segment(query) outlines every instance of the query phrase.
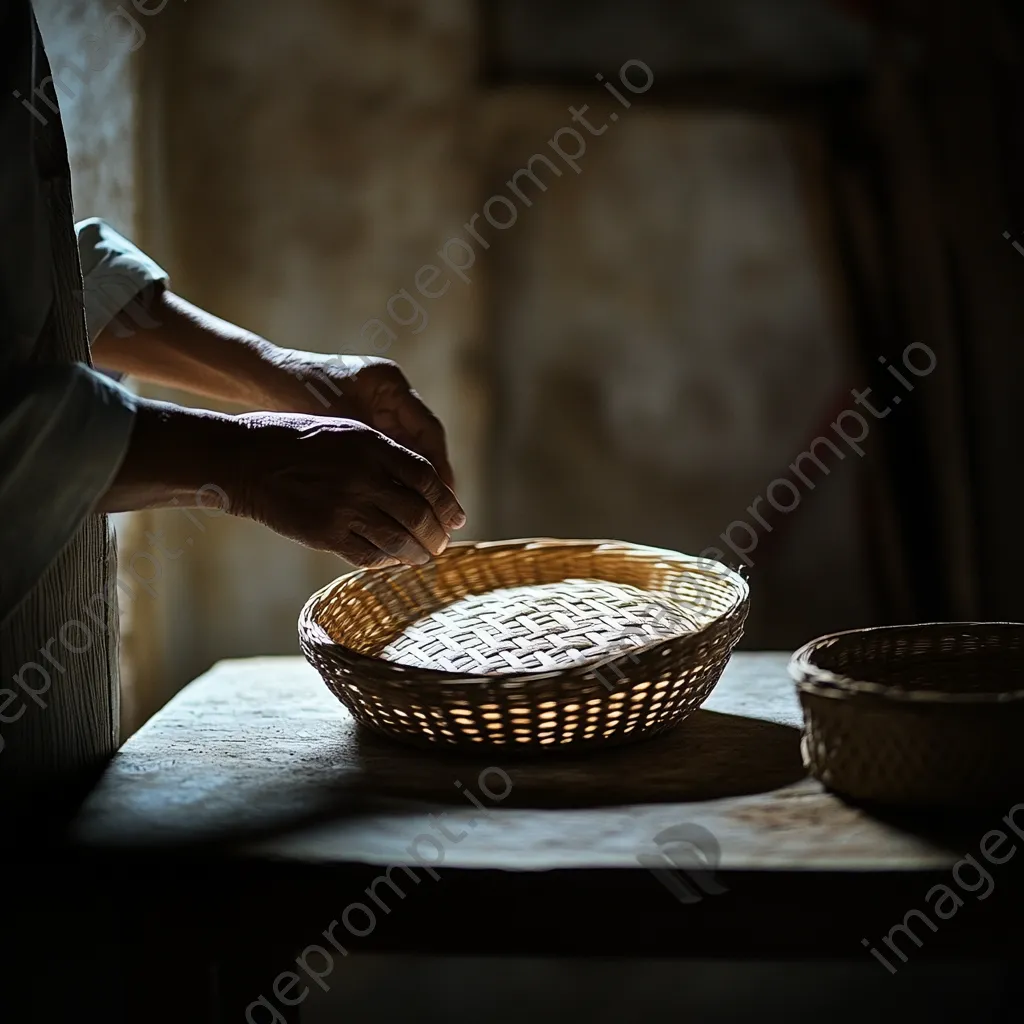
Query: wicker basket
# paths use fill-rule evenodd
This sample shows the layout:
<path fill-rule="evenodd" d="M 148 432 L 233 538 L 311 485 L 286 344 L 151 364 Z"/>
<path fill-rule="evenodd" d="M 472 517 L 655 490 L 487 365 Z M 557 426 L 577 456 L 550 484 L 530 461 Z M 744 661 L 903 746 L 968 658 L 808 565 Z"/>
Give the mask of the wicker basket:
<path fill-rule="evenodd" d="M 579 749 L 640 739 L 672 727 L 701 705 L 714 686 L 742 632 L 748 604 L 748 585 L 738 574 L 718 563 L 665 550 L 617 542 L 534 539 L 475 544 L 455 543 L 427 566 L 355 571 L 311 596 L 299 619 L 300 647 L 331 689 L 358 721 L 398 740 L 437 748 L 526 750 Z"/>
<path fill-rule="evenodd" d="M 938 623 L 857 630 L 821 637 L 794 653 L 789 670 L 796 682 L 805 718 L 803 757 L 810 770 L 825 786 L 856 801 L 924 808 L 966 808 L 1021 799 L 1024 792 L 1024 625 L 1013 623 Z"/>

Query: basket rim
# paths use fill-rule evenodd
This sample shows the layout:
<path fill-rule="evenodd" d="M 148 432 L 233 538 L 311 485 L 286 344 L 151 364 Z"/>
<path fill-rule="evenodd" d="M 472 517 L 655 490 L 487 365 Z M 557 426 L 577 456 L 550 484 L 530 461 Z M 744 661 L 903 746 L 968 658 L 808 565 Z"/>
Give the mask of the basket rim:
<path fill-rule="evenodd" d="M 820 649 L 848 638 L 873 634 L 885 635 L 989 630 L 1024 630 L 1024 622 L 973 620 L 890 625 L 851 629 L 823 635 L 805 644 L 793 653 L 788 664 L 788 672 L 801 694 L 838 699 L 874 699 L 894 705 L 948 705 L 971 706 L 1015 703 L 1024 700 L 1024 688 L 997 692 L 959 693 L 929 689 L 908 689 L 860 679 L 825 669 L 817 665 L 814 657 Z"/>
<path fill-rule="evenodd" d="M 663 556 L 667 560 L 690 563 L 710 571 L 729 581 L 734 589 L 730 606 L 698 629 L 675 637 L 662 638 L 624 652 L 615 652 L 605 657 L 559 668 L 512 673 L 464 673 L 410 666 L 362 653 L 332 640 L 314 616 L 320 602 L 340 584 L 370 575 L 385 574 L 391 577 L 419 571 L 424 567 L 404 565 L 379 569 L 358 569 L 338 577 L 311 595 L 304 604 L 298 620 L 301 647 L 308 645 L 342 656 L 353 668 L 366 668 L 379 675 L 418 684 L 455 682 L 470 686 L 538 684 L 557 678 L 585 677 L 599 674 L 601 670 L 622 661 L 636 659 L 668 644 L 687 646 L 697 643 L 745 608 L 749 600 L 749 585 L 739 572 L 721 562 L 665 548 L 607 539 L 582 540 L 537 537 L 487 541 L 454 541 L 439 558 L 456 557 L 463 552 L 520 548 L 525 551 L 556 547 L 635 552 L 648 557 Z"/>

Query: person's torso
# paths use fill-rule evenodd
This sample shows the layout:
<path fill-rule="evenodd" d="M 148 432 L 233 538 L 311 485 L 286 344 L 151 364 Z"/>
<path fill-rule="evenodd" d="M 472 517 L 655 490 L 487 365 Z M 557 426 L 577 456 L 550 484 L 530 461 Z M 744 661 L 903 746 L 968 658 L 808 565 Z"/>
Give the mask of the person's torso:
<path fill-rule="evenodd" d="M 71 782 L 99 765 L 116 750 L 118 729 L 118 617 L 116 601 L 116 550 L 112 531 L 106 515 L 90 515 L 16 610 L 0 626 L 0 686 L 16 695 L 14 703 L 8 697 L 0 733 L 0 791 Z M 36 131 L 39 186 L 42 195 L 40 231 L 49 234 L 50 282 L 49 310 L 42 333 L 23 356 L 28 363 L 91 363 L 82 302 L 82 281 L 74 228 L 67 152 L 59 115 L 54 114 Z M 37 81 L 50 73 L 37 32 L 36 53 Z"/>

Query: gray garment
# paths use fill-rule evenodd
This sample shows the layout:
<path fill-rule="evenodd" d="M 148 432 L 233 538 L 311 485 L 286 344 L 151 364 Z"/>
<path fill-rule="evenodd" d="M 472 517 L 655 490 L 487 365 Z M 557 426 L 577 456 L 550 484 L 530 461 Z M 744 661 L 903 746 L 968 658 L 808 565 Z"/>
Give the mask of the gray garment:
<path fill-rule="evenodd" d="M 82 300 L 83 284 L 73 220 L 68 159 L 59 114 L 41 120 L 21 104 L 50 72 L 29 0 L 8 0 L 0 6 L 0 451 L 0 797 L 6 801 L 41 789 L 50 794 L 74 786 L 116 750 L 118 723 L 118 630 L 115 547 L 107 516 L 91 513 L 123 460 L 134 420 L 134 401 L 129 392 L 92 370 Z"/>
<path fill-rule="evenodd" d="M 165 285 L 169 278 L 166 271 L 101 218 L 90 218 L 75 225 L 84 280 L 84 306 L 90 342 L 94 342 L 105 328 L 118 318 L 111 329 L 120 337 L 130 336 L 136 327 L 153 328 L 158 326 L 135 301 L 144 289 L 152 285 Z"/>

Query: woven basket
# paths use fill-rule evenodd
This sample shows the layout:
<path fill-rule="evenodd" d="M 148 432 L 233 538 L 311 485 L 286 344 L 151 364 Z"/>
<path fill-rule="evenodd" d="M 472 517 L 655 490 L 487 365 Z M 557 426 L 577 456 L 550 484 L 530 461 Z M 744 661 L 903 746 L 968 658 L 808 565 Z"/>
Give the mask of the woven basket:
<path fill-rule="evenodd" d="M 925 808 L 967 808 L 1021 799 L 1024 792 L 1024 625 L 1013 623 L 936 623 L 856 630 L 818 638 L 794 653 L 790 666 L 804 711 L 803 757 L 810 770 L 826 787 L 857 801 Z"/>
<path fill-rule="evenodd" d="M 617 542 L 534 539 L 475 544 L 455 543 L 427 566 L 355 571 L 311 596 L 299 619 L 300 647 L 331 689 L 358 721 L 398 740 L 437 748 L 526 750 L 577 749 L 632 741 L 672 727 L 701 705 L 714 686 L 742 632 L 748 604 L 748 585 L 738 574 L 718 563 L 665 550 Z"/>

